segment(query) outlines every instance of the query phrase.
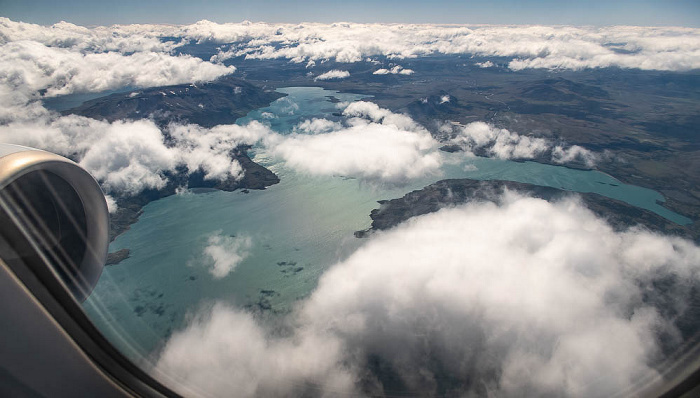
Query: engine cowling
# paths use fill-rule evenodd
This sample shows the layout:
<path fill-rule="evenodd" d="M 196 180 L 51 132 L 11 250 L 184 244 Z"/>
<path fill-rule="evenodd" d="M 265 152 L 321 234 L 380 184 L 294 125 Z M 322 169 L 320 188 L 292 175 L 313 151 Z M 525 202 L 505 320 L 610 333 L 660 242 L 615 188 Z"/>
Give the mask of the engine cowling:
<path fill-rule="evenodd" d="M 14 145 L 0 144 L 0 255 L 8 265 L 20 261 L 28 265 L 39 275 L 48 267 L 68 289 L 76 300 L 82 302 L 90 295 L 102 272 L 108 248 L 109 214 L 105 198 L 100 186 L 86 170 L 70 160 L 50 152 Z"/>

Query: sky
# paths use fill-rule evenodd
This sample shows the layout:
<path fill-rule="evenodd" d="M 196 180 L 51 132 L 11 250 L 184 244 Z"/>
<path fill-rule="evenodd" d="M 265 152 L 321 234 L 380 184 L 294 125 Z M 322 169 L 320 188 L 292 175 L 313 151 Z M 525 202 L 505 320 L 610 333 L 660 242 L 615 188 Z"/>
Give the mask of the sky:
<path fill-rule="evenodd" d="M 268 22 L 355 22 L 475 24 L 505 24 L 594 25 L 598 26 L 617 25 L 700 27 L 700 2 L 692 0 L 621 0 L 617 1 L 597 0 L 584 1 L 554 0 L 521 1 L 513 0 L 473 1 L 440 0 L 436 1 L 405 0 L 401 1 L 392 0 L 379 2 L 367 0 L 348 1 L 334 0 L 327 1 L 305 0 L 291 2 L 283 0 L 245 0 L 241 1 L 209 0 L 196 1 L 186 0 L 129 0 L 102 2 L 87 0 L 66 0 L 58 2 L 53 0 L 0 0 L 0 14 L 13 20 L 42 24 L 53 24 L 62 20 L 81 25 L 103 25 L 137 23 L 157 23 L 188 24 L 204 19 L 216 22 L 239 22 L 244 20 Z"/>

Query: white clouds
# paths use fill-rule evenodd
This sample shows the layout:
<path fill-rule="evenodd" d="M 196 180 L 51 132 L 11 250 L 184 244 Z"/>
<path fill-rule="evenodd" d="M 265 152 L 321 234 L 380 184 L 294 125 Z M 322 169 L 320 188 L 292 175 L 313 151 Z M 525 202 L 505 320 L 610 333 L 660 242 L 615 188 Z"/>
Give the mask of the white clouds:
<path fill-rule="evenodd" d="M 384 108 L 380 108 L 377 104 L 366 101 L 357 101 L 351 103 L 345 107 L 342 115 L 353 118 L 368 119 L 375 123 L 380 123 L 386 125 L 392 125 L 407 131 L 422 132 L 426 132 L 426 130 L 406 115 L 392 112 Z M 350 124 L 364 123 L 364 121 L 355 119 L 351 119 Z"/>
<path fill-rule="evenodd" d="M 475 63 L 475 65 L 480 67 L 481 68 L 488 68 L 495 67 L 495 64 L 491 61 L 487 61 L 485 62 Z"/>
<path fill-rule="evenodd" d="M 223 180 L 230 177 L 242 177 L 243 170 L 239 163 L 230 157 L 230 152 L 240 145 L 252 145 L 270 133 L 269 129 L 256 121 L 254 121 L 245 126 L 231 125 L 219 125 L 212 128 L 204 128 L 197 125 L 180 125 L 174 124 L 170 126 L 169 131 L 171 135 L 176 141 L 176 147 L 183 162 L 187 165 L 188 169 L 193 171 L 200 168 L 204 171 L 206 179 L 215 180 Z"/>
<path fill-rule="evenodd" d="M 456 129 L 458 135 L 449 142 L 459 145 L 468 152 L 480 152 L 484 151 L 486 155 L 502 159 L 532 159 L 551 152 L 551 158 L 553 162 L 562 164 L 574 162 L 580 162 L 589 167 L 593 167 L 597 159 L 597 155 L 586 149 L 576 145 L 565 148 L 559 145 L 555 146 L 548 140 L 541 138 L 536 138 L 520 135 L 505 129 L 497 128 L 483 122 L 473 122 L 466 125 L 454 127 L 446 124 L 442 127 Z"/>
<path fill-rule="evenodd" d="M 416 178 L 438 173 L 442 162 L 441 154 L 437 151 L 438 144 L 427 131 L 406 115 L 396 114 L 373 103 L 358 101 L 348 105 L 342 113 L 349 118 L 344 127 L 338 123 L 321 119 L 307 120 L 295 127 L 296 134 L 288 136 L 270 136 L 263 142 L 272 155 L 285 161 L 288 166 L 305 173 L 313 175 L 341 175 L 393 183 L 401 183 L 408 179 Z M 314 134 L 297 134 L 301 132 Z"/>
<path fill-rule="evenodd" d="M 285 40 L 282 36 L 277 34 L 280 29 L 284 30 L 283 25 L 278 26 L 264 23 L 252 23 L 248 22 L 219 24 L 205 20 L 201 20 L 194 24 L 176 27 L 180 31 L 174 35 L 198 41 L 198 42 L 211 41 L 222 43 L 251 42 L 257 45 L 261 45 L 268 42 L 267 37 L 272 36 L 280 36 L 279 38 Z"/>
<path fill-rule="evenodd" d="M 239 383 L 243 396 L 303 394 L 305 386 L 320 394 L 345 393 L 380 395 L 398 384 L 427 396 L 449 389 L 457 395 L 538 396 L 610 396 L 634 385 L 641 378 L 657 375 L 653 367 L 659 359 L 659 330 L 674 332 L 674 326 L 642 297 L 649 294 L 667 294 L 674 311 L 681 311 L 688 284 L 697 283 L 700 270 L 700 249 L 690 242 L 635 230 L 617 232 L 573 200 L 552 204 L 541 200 L 505 195 L 502 204 L 471 204 L 419 217 L 376 236 L 345 261 L 331 268 L 321 279 L 315 292 L 289 317 L 290 331 L 283 336 L 272 334 L 246 314 L 219 305 L 171 338 L 161 356 L 158 368 L 199 393 L 220 395 Z M 643 284 L 673 275 L 681 285 L 664 293 L 645 291 Z"/>
<path fill-rule="evenodd" d="M 508 64 L 510 69 L 517 70 L 528 68 L 573 69 L 614 67 L 631 68 L 646 70 L 666 70 L 677 71 L 698 69 L 700 60 L 700 39 L 696 29 L 678 28 L 609 27 L 593 30 L 568 28 L 563 34 L 554 36 L 554 40 L 545 40 L 536 36 L 528 36 L 542 49 L 542 54 L 536 56 L 528 55 L 520 55 Z"/>
<path fill-rule="evenodd" d="M 549 148 L 546 140 L 539 138 L 531 138 L 526 136 L 522 136 L 504 129 L 500 129 L 483 122 L 474 122 L 466 125 L 458 127 L 458 136 L 451 141 L 462 146 L 471 151 L 482 148 L 486 148 L 489 155 L 502 159 L 527 159 L 534 158 Z"/>
<path fill-rule="evenodd" d="M 214 57 L 211 62 L 219 62 L 232 57 L 244 57 L 258 59 L 284 58 L 313 65 L 321 61 L 333 59 L 339 62 L 360 62 L 369 58 L 380 56 L 396 59 L 412 58 L 437 54 L 452 55 L 461 54 L 511 58 L 510 69 L 537 68 L 570 69 L 616 67 L 650 70 L 688 70 L 700 68 L 700 36 L 697 29 L 686 28 L 634 27 L 502 26 L 457 26 L 370 24 L 318 24 L 314 23 L 296 24 L 237 23 L 218 24 L 207 20 L 184 26 L 160 25 L 118 25 L 107 27 L 86 28 L 63 22 L 47 27 L 15 22 L 2 18 L 0 22 L 0 45 L 12 42 L 30 41 L 46 46 L 83 54 L 116 52 L 124 55 L 143 52 L 168 53 L 185 41 L 212 41 L 223 44 L 234 44 Z M 175 38 L 175 41 L 165 41 L 160 38 Z M 408 74 L 409 69 L 395 72 Z M 386 69 L 386 73 L 394 73 L 392 69 Z"/>
<path fill-rule="evenodd" d="M 114 194 L 134 194 L 148 188 L 162 188 L 166 182 L 163 172 L 173 168 L 178 164 L 178 155 L 175 149 L 166 147 L 161 132 L 153 122 L 146 120 L 108 123 L 78 116 L 65 116 L 53 120 L 47 119 L 30 122 L 26 121 L 0 125 L 0 141 L 28 146 L 53 152 L 70 157 L 77 161 L 99 180 L 107 191 Z"/>
<path fill-rule="evenodd" d="M 346 78 L 350 76 L 350 74 L 348 71 L 340 70 L 331 70 L 315 77 L 314 80 L 331 80 L 342 79 Z"/>
<path fill-rule="evenodd" d="M 597 157 L 594 153 L 577 145 L 565 148 L 561 146 L 556 146 L 552 151 L 552 159 L 554 162 L 562 164 L 577 161 L 581 162 L 590 168 L 595 164 Z"/>
<path fill-rule="evenodd" d="M 110 27 L 101 26 L 88 28 L 65 22 L 60 22 L 50 26 L 44 26 L 20 22 L 15 22 L 5 18 L 0 18 L 0 45 L 8 42 L 27 41 L 37 42 L 49 47 L 63 48 L 85 53 L 118 52 L 124 54 L 139 52 L 168 52 L 179 44 L 159 39 L 163 35 L 168 36 L 168 32 L 173 27 L 150 25 L 114 25 Z"/>
<path fill-rule="evenodd" d="M 37 42 L 29 41 L 4 43 L 0 48 L 0 84 L 30 93 L 46 89 L 46 96 L 53 96 L 78 92 L 96 92 L 128 86 L 149 87 L 176 84 L 197 81 L 207 81 L 233 72 L 236 68 L 213 64 L 190 56 L 181 56 L 175 57 L 164 53 L 148 52 L 137 52 L 126 56 L 116 52 L 96 53 L 84 53 L 65 48 L 49 47 Z"/>
<path fill-rule="evenodd" d="M 398 182 L 431 174 L 437 173 L 441 164 L 440 154 L 436 152 L 436 143 L 429 135 L 401 130 L 395 126 L 372 123 L 358 126 L 354 126 L 341 130 L 319 135 L 297 135 L 289 137 L 276 144 L 271 145 L 271 154 L 283 159 L 287 165 L 305 173 L 313 175 L 337 175 L 359 177 L 370 180 L 379 180 L 393 182 Z"/>
<path fill-rule="evenodd" d="M 294 131 L 297 132 L 309 134 L 315 134 L 326 133 L 331 131 L 338 130 L 342 127 L 340 123 L 325 119 L 314 118 L 310 120 L 308 119 L 300 123 L 294 127 Z"/>
<path fill-rule="evenodd" d="M 135 194 L 146 188 L 163 188 L 167 181 L 162 172 L 174 168 L 178 162 L 176 152 L 164 145 L 162 135 L 159 129 L 150 121 L 136 121 L 134 122 L 117 122 L 103 126 L 105 129 L 100 139 L 93 142 L 80 159 L 80 165 L 86 168 L 97 180 L 101 181 L 104 188 L 109 192 L 117 192 L 129 194 Z"/>
<path fill-rule="evenodd" d="M 251 315 L 217 303 L 208 311 L 201 311 L 186 330 L 174 333 L 167 343 L 160 358 L 156 371 L 179 392 L 191 396 L 215 397 L 230 396 L 233 392 L 239 397 L 278 396 L 300 396 L 325 392 L 329 394 L 352 391 L 354 380 L 338 361 L 341 356 L 342 347 L 338 339 L 321 334 L 301 332 L 292 338 L 270 338 L 268 331 L 259 325 Z"/>
<path fill-rule="evenodd" d="M 186 37 L 208 38 L 222 43 L 235 42 L 236 46 L 215 56 L 216 61 L 239 56 L 257 59 L 287 58 L 295 62 L 321 61 L 331 59 L 341 62 L 359 62 L 371 57 L 382 56 L 392 59 L 403 59 L 438 54 L 451 55 L 462 54 L 512 58 L 509 67 L 516 70 L 526 68 L 579 69 L 586 68 L 617 67 L 650 70 L 687 70 L 700 68 L 700 36 L 697 29 L 685 28 L 604 27 L 530 26 L 457 26 L 365 24 L 311 24 L 289 25 L 250 24 L 197 24 L 197 34 L 191 37 L 190 27 L 184 27 L 182 33 Z"/>
<path fill-rule="evenodd" d="M 215 279 L 220 279 L 227 276 L 247 257 L 252 246 L 252 239 L 249 237 L 224 236 L 220 230 L 208 237 L 206 246 L 203 251 L 204 264 L 208 266 L 210 272 Z"/>
<path fill-rule="evenodd" d="M 382 68 L 377 70 L 373 72 L 373 74 L 378 75 L 394 74 L 409 75 L 413 74 L 415 72 L 411 69 L 405 69 L 401 66 L 400 65 L 396 65 L 390 69 Z"/>
<path fill-rule="evenodd" d="M 373 242 L 325 275 L 305 309 L 305 318 L 330 327 L 365 349 L 384 357 L 414 389 L 434 388 L 440 365 L 450 368 L 448 375 L 464 367 L 472 370 L 472 376 L 488 378 L 488 371 L 503 371 L 500 381 L 489 386 L 509 397 L 529 390 L 528 395 L 607 395 L 630 384 L 635 378 L 653 371 L 645 364 L 655 353 L 653 330 L 660 321 L 654 311 L 638 302 L 637 291 L 628 273 L 637 264 L 620 261 L 618 253 L 633 250 L 641 243 L 635 234 L 617 235 L 607 226 L 573 203 L 554 205 L 535 199 L 511 199 L 501 208 L 489 205 L 449 210 L 416 220 Z M 431 375 L 420 374 L 432 359 L 438 362 Z M 655 265 L 659 267 L 683 254 L 675 252 Z M 619 313 L 618 308 L 633 308 L 632 317 Z M 679 261 L 681 269 L 691 264 L 692 257 Z M 620 302 L 607 303 L 605 297 L 614 294 Z M 392 340 L 392 349 L 382 346 Z"/>
<path fill-rule="evenodd" d="M 166 145 L 164 135 L 153 122 L 148 120 L 105 122 L 75 115 L 58 117 L 48 114 L 35 121 L 23 121 L 0 125 L 0 141 L 42 149 L 68 156 L 76 160 L 102 183 L 103 188 L 115 195 L 132 195 L 147 189 L 164 187 L 167 182 L 166 172 L 174 172 L 178 166 L 183 165 L 191 172 L 201 169 L 207 179 L 221 180 L 240 177 L 242 172 L 240 164 L 231 157 L 230 151 L 239 145 L 254 143 L 271 132 L 268 128 L 257 122 L 253 122 L 245 126 L 223 125 L 208 129 L 193 125 L 180 125 L 174 124 L 169 127 L 173 145 Z"/>

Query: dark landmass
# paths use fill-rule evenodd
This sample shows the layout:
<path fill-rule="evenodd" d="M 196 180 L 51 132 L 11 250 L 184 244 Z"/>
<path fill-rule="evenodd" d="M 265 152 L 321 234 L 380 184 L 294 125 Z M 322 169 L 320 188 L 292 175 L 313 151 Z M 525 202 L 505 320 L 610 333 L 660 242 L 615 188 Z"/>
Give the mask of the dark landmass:
<path fill-rule="evenodd" d="M 231 152 L 231 157 L 239 162 L 245 171 L 244 177 L 239 180 L 231 178 L 222 181 L 216 180 L 205 180 L 203 171 L 198 171 L 188 174 L 185 169 L 166 175 L 168 182 L 164 188 L 157 190 L 153 189 L 145 190 L 134 196 L 115 196 L 118 208 L 110 217 L 110 241 L 129 229 L 131 224 L 135 223 L 141 214 L 144 206 L 153 201 L 175 194 L 177 189 L 183 187 L 195 189 L 210 188 L 225 191 L 233 191 L 237 189 L 255 189 L 260 190 L 279 182 L 279 178 L 271 171 L 251 160 L 246 153 L 247 148 L 241 147 Z"/>
<path fill-rule="evenodd" d="M 128 258 L 129 258 L 130 254 L 130 250 L 125 248 L 117 251 L 116 252 L 108 253 L 106 260 L 105 265 L 115 265 Z"/>
<path fill-rule="evenodd" d="M 553 201 L 574 195 L 580 197 L 585 205 L 598 216 L 604 218 L 616 230 L 624 230 L 630 227 L 639 225 L 649 230 L 666 234 L 674 235 L 700 242 L 700 236 L 691 229 L 674 223 L 652 212 L 632 206 L 623 202 L 592 193 L 576 193 L 549 187 L 508 181 L 494 180 L 484 181 L 468 179 L 450 179 L 437 182 L 422 189 L 411 192 L 400 198 L 380 202 L 380 207 L 371 211 L 372 224 L 369 230 L 355 232 L 355 237 L 364 237 L 373 231 L 387 230 L 412 217 L 435 212 L 443 208 L 471 202 L 497 202 L 504 190 L 516 191 L 529 196 Z"/>
<path fill-rule="evenodd" d="M 207 127 L 223 124 L 232 124 L 252 110 L 269 105 L 273 101 L 286 95 L 270 89 L 262 89 L 243 80 L 231 77 L 224 77 L 212 82 L 192 84 L 187 84 L 150 88 L 123 93 L 119 93 L 88 101 L 77 107 L 64 111 L 63 114 L 75 114 L 111 122 L 117 120 L 151 118 L 159 125 L 166 125 L 171 122 L 192 123 Z"/>

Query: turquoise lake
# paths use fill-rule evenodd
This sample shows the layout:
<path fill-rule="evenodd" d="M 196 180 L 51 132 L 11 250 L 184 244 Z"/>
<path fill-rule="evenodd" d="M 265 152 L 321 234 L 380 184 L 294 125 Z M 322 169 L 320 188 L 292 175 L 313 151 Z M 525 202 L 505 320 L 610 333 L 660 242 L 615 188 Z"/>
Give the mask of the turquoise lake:
<path fill-rule="evenodd" d="M 269 168 L 280 177 L 280 183 L 260 191 L 183 193 L 153 202 L 146 206 L 138 222 L 111 244 L 110 251 L 129 247 L 132 256 L 117 265 L 106 267 L 96 288 L 83 307 L 108 338 L 133 359 L 144 360 L 160 346 L 170 333 L 184 326 L 188 315 L 215 301 L 226 301 L 234 305 L 276 313 L 287 313 L 298 300 L 309 295 L 324 271 L 353 252 L 367 240 L 354 238 L 353 231 L 369 228 L 369 212 L 378 206 L 377 200 L 396 198 L 444 178 L 502 179 L 555 187 L 578 192 L 593 192 L 653 211 L 677 223 L 685 223 L 689 220 L 658 205 L 664 198 L 655 191 L 624 184 L 602 172 L 577 170 L 531 162 L 515 162 L 445 153 L 442 175 L 410 181 L 409 186 L 370 185 L 354 179 L 342 177 L 315 177 L 299 174 L 267 155 L 264 148 L 255 148 L 250 152 L 255 161 Z M 239 120 L 239 125 L 255 119 L 266 122 L 278 133 L 289 133 L 294 126 L 305 119 L 320 117 L 338 120 L 336 102 L 357 101 L 367 96 L 342 93 L 312 87 L 279 89 L 288 96 Z M 231 273 L 219 280 L 213 277 L 203 259 L 209 236 L 249 238 L 248 254 Z"/>

